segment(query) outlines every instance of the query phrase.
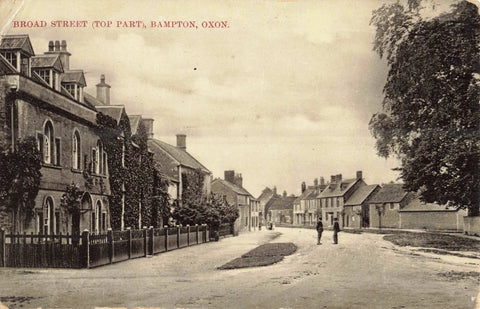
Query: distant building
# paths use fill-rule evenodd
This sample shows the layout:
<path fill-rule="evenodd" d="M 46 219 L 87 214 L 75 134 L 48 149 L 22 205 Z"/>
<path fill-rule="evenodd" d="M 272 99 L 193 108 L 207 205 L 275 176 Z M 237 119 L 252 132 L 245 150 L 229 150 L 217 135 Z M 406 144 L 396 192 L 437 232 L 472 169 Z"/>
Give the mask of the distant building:
<path fill-rule="evenodd" d="M 260 209 L 259 214 L 259 218 L 261 225 L 266 225 L 264 221 L 266 217 L 265 207 L 268 202 L 272 197 L 277 196 L 276 188 L 275 186 L 272 190 L 268 187 L 266 187 L 266 188 L 262 190 L 262 192 L 258 198 L 256 199 L 258 200 Z"/>
<path fill-rule="evenodd" d="M 320 201 L 317 197 L 326 187 L 325 181 L 322 176 L 319 183 L 318 179 L 315 178 L 313 186 L 306 186 L 305 183 L 302 183 L 302 194 L 294 201 L 293 218 L 293 223 L 297 225 L 311 225 L 315 224 L 319 216 L 321 216 Z"/>
<path fill-rule="evenodd" d="M 402 184 L 386 184 L 368 200 L 369 205 L 370 227 L 383 228 L 400 228 L 400 216 L 398 211 L 401 209 L 411 201 L 415 194 L 405 191 Z"/>
<path fill-rule="evenodd" d="M 235 222 L 235 231 L 248 231 L 254 228 L 258 228 L 258 222 L 252 223 L 252 207 L 259 207 L 259 203 L 243 186 L 243 179 L 241 174 L 237 174 L 232 170 L 224 171 L 224 179 L 217 178 L 212 181 L 211 188 L 212 192 L 217 195 L 224 198 L 230 205 L 235 205 L 239 211 L 239 217 Z M 253 211 L 254 214 L 257 211 Z"/>
<path fill-rule="evenodd" d="M 346 202 L 359 187 L 366 186 L 366 184 L 363 179 L 362 171 L 357 171 L 356 178 L 350 179 L 343 179 L 341 174 L 331 176 L 330 182 L 327 186 L 317 197 L 320 202 L 320 206 L 324 226 L 333 226 L 334 218 L 338 219 L 340 226 L 345 226 L 345 219 L 344 206 Z"/>
<path fill-rule="evenodd" d="M 267 214 L 267 221 L 270 221 L 276 224 L 293 224 L 293 206 L 294 202 L 297 197 L 295 196 L 288 196 L 285 190 L 282 196 L 275 196 L 270 199 L 266 205 L 265 210 Z"/>
<path fill-rule="evenodd" d="M 345 227 L 359 228 L 363 228 L 370 227 L 370 221 L 369 206 L 368 201 L 375 193 L 379 191 L 381 187 L 378 185 L 366 185 L 358 188 L 350 197 L 345 203 L 344 207 L 345 217 Z"/>

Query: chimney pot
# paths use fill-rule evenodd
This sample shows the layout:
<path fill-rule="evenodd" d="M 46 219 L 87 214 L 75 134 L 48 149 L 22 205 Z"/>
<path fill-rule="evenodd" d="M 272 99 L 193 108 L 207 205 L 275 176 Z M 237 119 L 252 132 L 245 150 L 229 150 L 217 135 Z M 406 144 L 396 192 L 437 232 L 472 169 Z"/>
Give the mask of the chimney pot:
<path fill-rule="evenodd" d="M 336 176 L 335 175 L 331 175 L 331 178 L 330 183 L 335 183 L 336 181 Z"/>
<path fill-rule="evenodd" d="M 342 180 L 342 174 L 337 174 L 336 179 L 336 180 L 339 184 Z"/>
<path fill-rule="evenodd" d="M 317 187 L 318 185 L 318 180 L 316 177 L 314 180 L 314 186 Z"/>
<path fill-rule="evenodd" d="M 61 43 L 61 49 L 62 51 L 66 51 L 67 45 L 66 40 L 62 40 Z"/>
<path fill-rule="evenodd" d="M 103 74 L 101 74 L 100 81 L 100 83 L 96 85 L 97 93 L 97 99 L 99 100 L 106 105 L 110 105 L 110 85 L 106 84 L 105 81 L 105 75 Z"/>
<path fill-rule="evenodd" d="M 363 178 L 363 174 L 362 171 L 357 171 L 356 174 L 356 178 L 358 179 L 362 179 Z"/>
<path fill-rule="evenodd" d="M 177 139 L 177 148 L 182 149 L 180 150 L 186 151 L 186 135 L 184 134 L 178 134 L 176 135 Z"/>
<path fill-rule="evenodd" d="M 56 40 L 54 45 L 55 49 L 55 51 L 60 51 L 60 42 L 57 40 Z"/>
<path fill-rule="evenodd" d="M 325 181 L 324 177 L 320 177 L 320 185 L 323 186 L 325 185 Z"/>
<path fill-rule="evenodd" d="M 287 193 L 285 189 L 283 192 L 283 197 L 287 197 Z"/>
<path fill-rule="evenodd" d="M 48 50 L 50 51 L 54 51 L 54 42 L 53 41 L 49 41 L 48 46 Z"/>

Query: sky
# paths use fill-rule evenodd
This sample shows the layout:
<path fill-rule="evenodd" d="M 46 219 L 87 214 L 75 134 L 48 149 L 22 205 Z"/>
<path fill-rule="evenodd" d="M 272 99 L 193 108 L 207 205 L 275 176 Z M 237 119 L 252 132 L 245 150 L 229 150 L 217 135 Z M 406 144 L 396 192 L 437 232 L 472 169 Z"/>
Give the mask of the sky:
<path fill-rule="evenodd" d="M 354 178 L 357 170 L 362 170 L 367 184 L 384 183 L 398 180 L 398 173 L 391 169 L 399 166 L 398 160 L 378 158 L 368 126 L 372 114 L 381 111 L 382 90 L 387 74 L 387 65 L 372 49 L 375 30 L 369 23 L 372 11 L 390 0 L 236 1 L 66 1 L 46 0 L 38 1 L 0 0 L 0 34 L 29 34 L 36 55 L 47 51 L 49 40 L 66 40 L 70 57 L 70 69 L 84 69 L 87 82 L 86 91 L 93 95 L 101 74 L 105 74 L 107 83 L 111 85 L 111 103 L 125 105 L 128 114 L 154 118 L 154 136 L 175 146 L 177 133 L 187 134 L 187 151 L 213 172 L 214 177 L 223 177 L 224 169 L 242 173 L 244 186 L 253 196 L 258 196 L 263 188 L 276 186 L 279 192 L 286 190 L 288 194 L 299 194 L 302 180 L 311 186 L 315 177 L 329 179 L 331 174 L 342 174 L 344 178 Z M 165 28 L 151 27 L 151 21 L 194 21 L 198 28 Z M 88 21 L 87 27 L 51 27 L 51 20 Z M 47 27 L 13 27 L 15 21 L 43 21 L 47 22 Z M 146 28 L 116 27 L 116 21 L 143 21 Z M 229 28 L 202 28 L 203 22 L 226 22 Z M 93 21 L 113 21 L 110 28 L 93 28 Z"/>

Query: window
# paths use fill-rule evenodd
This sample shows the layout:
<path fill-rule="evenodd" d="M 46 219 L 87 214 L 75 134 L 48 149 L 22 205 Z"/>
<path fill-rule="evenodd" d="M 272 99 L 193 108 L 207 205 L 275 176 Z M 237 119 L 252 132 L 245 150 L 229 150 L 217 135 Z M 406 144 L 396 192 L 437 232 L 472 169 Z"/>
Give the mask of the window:
<path fill-rule="evenodd" d="M 103 164 L 102 165 L 102 173 L 103 175 L 107 175 L 107 154 L 104 150 L 103 152 L 103 156 L 102 160 Z"/>
<path fill-rule="evenodd" d="M 41 160 L 44 161 L 44 137 L 42 133 L 37 133 L 37 148 L 40 154 Z"/>
<path fill-rule="evenodd" d="M 391 210 L 395 209 L 395 207 L 394 203 L 388 203 L 389 207 L 390 211 Z"/>
<path fill-rule="evenodd" d="M 76 98 L 75 93 L 75 84 L 64 84 L 64 87 L 67 92 L 73 97 Z"/>
<path fill-rule="evenodd" d="M 76 129 L 73 136 L 72 147 L 72 165 L 73 169 L 81 170 L 81 144 L 80 135 L 79 133 Z"/>
<path fill-rule="evenodd" d="M 41 217 L 43 220 L 42 224 L 43 228 L 42 227 L 43 234 L 54 234 L 54 228 L 53 222 L 54 212 L 54 208 L 53 201 L 51 197 L 47 197 L 43 208 L 43 213 Z"/>
<path fill-rule="evenodd" d="M 10 64 L 16 68 L 17 68 L 17 56 L 15 52 L 2 52 L 2 54 L 7 60 Z"/>
<path fill-rule="evenodd" d="M 95 173 L 96 173 L 98 166 L 97 149 L 93 148 L 95 149 L 92 149 L 92 161 L 93 159 L 92 166 L 92 172 Z"/>
<path fill-rule="evenodd" d="M 42 70 L 37 70 L 35 71 L 44 81 L 50 85 L 50 70 L 42 69 L 44 70 L 40 69 Z"/>
<path fill-rule="evenodd" d="M 54 149 L 55 151 L 54 142 L 54 137 L 53 126 L 51 122 L 47 121 L 44 128 L 44 133 L 43 154 L 44 162 L 47 163 L 52 164 L 54 159 Z"/>
<path fill-rule="evenodd" d="M 55 165 L 60 166 L 61 156 L 61 147 L 60 140 L 59 138 L 55 138 L 55 156 L 56 154 L 55 161 Z"/>
<path fill-rule="evenodd" d="M 101 223 L 102 225 L 101 219 L 102 221 L 102 206 L 100 201 L 97 201 L 96 206 L 95 213 L 96 217 L 95 226 L 95 233 L 100 233 L 100 229 L 102 228 Z"/>

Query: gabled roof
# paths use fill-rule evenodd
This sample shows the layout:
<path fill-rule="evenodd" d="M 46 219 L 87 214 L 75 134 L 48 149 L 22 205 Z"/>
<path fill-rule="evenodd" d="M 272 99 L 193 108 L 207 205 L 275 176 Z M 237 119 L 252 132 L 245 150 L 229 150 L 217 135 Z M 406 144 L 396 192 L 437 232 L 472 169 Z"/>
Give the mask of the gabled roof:
<path fill-rule="evenodd" d="M 298 203 L 302 200 L 303 200 L 307 199 L 310 195 L 314 193 L 316 191 L 312 188 L 306 188 L 304 192 L 301 195 L 296 198 L 295 202 L 299 202 Z"/>
<path fill-rule="evenodd" d="M 83 70 L 68 70 L 70 71 L 65 71 L 62 77 L 62 83 L 75 83 L 80 85 L 85 88 L 86 84 L 86 83 Z"/>
<path fill-rule="evenodd" d="M 273 190 L 268 187 L 265 187 L 265 189 L 263 189 L 261 194 L 259 195 L 258 200 L 259 200 L 270 195 L 273 195 Z"/>
<path fill-rule="evenodd" d="M 240 195 L 242 195 L 249 196 L 253 198 L 253 196 L 245 189 L 244 188 L 225 180 L 220 178 L 217 178 L 212 181 L 212 185 L 217 182 L 219 182 L 225 186 L 230 189 L 234 192 Z"/>
<path fill-rule="evenodd" d="M 31 67 L 34 68 L 52 68 L 60 72 L 64 72 L 63 67 L 60 58 L 58 54 L 50 54 L 48 55 L 40 55 L 31 57 Z"/>
<path fill-rule="evenodd" d="M 401 212 L 455 212 L 459 210 L 454 207 L 448 207 L 445 205 L 440 205 L 436 203 L 425 203 L 421 201 L 417 198 L 412 199 L 407 205 L 398 211 Z"/>
<path fill-rule="evenodd" d="M 404 199 L 408 192 L 403 189 L 403 184 L 385 184 L 381 189 L 370 198 L 369 203 L 396 203 L 400 202 Z"/>
<path fill-rule="evenodd" d="M 162 151 L 166 153 L 174 160 L 180 165 L 195 169 L 200 169 L 208 173 L 212 173 L 204 166 L 191 155 L 187 152 L 181 149 L 166 143 L 157 139 L 148 139 L 148 148 L 155 153 L 157 151 Z"/>
<path fill-rule="evenodd" d="M 2 37 L 0 45 L 0 50 L 20 50 L 26 54 L 30 56 L 36 55 L 35 54 L 28 35 L 2 35 Z"/>
<path fill-rule="evenodd" d="M 352 179 L 347 179 L 343 180 L 339 183 L 331 183 L 316 197 L 320 198 L 335 197 L 343 196 L 353 185 L 359 181 L 361 181 L 361 179 L 354 178 Z"/>
<path fill-rule="evenodd" d="M 141 115 L 129 115 L 128 117 L 130 122 L 130 126 L 132 134 L 133 135 L 137 133 L 138 128 L 141 118 L 142 118 Z"/>
<path fill-rule="evenodd" d="M 124 110 L 124 106 L 122 105 L 104 105 L 102 106 L 95 106 L 96 110 L 100 112 L 108 116 L 109 116 L 115 120 L 118 125 L 120 121 Z"/>
<path fill-rule="evenodd" d="M 269 201 L 268 201 L 265 207 L 265 211 L 274 210 L 285 210 L 289 209 L 293 210 L 293 204 L 296 198 L 298 197 L 293 196 L 289 196 L 285 197 L 281 196 L 276 196 L 278 197 L 274 197 Z"/>
<path fill-rule="evenodd" d="M 350 198 L 346 201 L 345 206 L 349 206 L 360 205 L 364 203 L 372 194 L 376 189 L 380 188 L 380 186 L 375 184 L 376 185 L 369 185 L 360 187 L 356 190 L 354 192 Z"/>

